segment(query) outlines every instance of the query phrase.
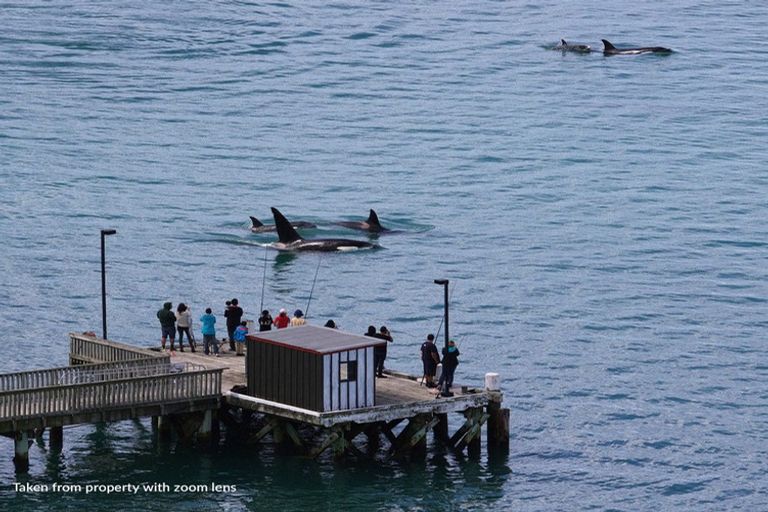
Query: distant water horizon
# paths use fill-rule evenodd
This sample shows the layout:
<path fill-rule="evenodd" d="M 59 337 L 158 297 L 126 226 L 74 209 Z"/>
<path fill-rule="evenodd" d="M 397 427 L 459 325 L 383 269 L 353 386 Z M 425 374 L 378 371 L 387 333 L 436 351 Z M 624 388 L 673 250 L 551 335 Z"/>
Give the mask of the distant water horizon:
<path fill-rule="evenodd" d="M 254 321 L 261 309 L 307 309 L 310 324 L 334 319 L 343 330 L 363 334 L 368 325 L 388 325 L 394 336 L 386 366 L 418 375 L 418 345 L 440 326 L 444 298 L 434 279 L 450 279 L 450 331 L 463 353 L 455 381 L 480 386 L 486 371 L 498 371 L 511 415 L 509 457 L 471 461 L 432 445 L 427 461 L 313 462 L 279 455 L 269 446 L 241 446 L 224 441 L 213 451 L 156 443 L 147 420 L 67 428 L 61 455 L 33 444 L 28 476 L 13 475 L 11 440 L 0 442 L 0 507 L 4 510 L 176 510 L 760 510 L 768 508 L 765 480 L 768 413 L 766 326 L 768 71 L 764 31 L 768 10 L 758 5 L 686 0 L 673 5 L 600 2 L 513 4 L 483 1 L 440 4 L 241 2 L 31 2 L 0 5 L 0 241 L 0 317 L 6 331 L 2 373 L 67 364 L 67 332 L 101 331 L 100 229 L 116 229 L 106 242 L 109 338 L 138 346 L 160 345 L 156 312 L 165 301 L 189 303 L 195 321 L 207 306 L 221 317 L 225 301 L 236 296 Z M 374 240 L 381 249 L 348 253 L 282 255 L 265 247 L 276 235 L 250 233 L 249 215 L 271 223 L 270 206 L 291 218 L 319 224 L 308 235 Z M 233 485 L 231 492 L 58 493 L 17 492 L 13 484 L 104 484 Z M 371 238 L 333 223 L 364 219 L 372 207 L 395 233 Z M 665 46 L 672 54 L 603 57 L 601 38 L 619 47 Z M 561 38 L 593 46 L 590 55 L 551 51 Z"/>

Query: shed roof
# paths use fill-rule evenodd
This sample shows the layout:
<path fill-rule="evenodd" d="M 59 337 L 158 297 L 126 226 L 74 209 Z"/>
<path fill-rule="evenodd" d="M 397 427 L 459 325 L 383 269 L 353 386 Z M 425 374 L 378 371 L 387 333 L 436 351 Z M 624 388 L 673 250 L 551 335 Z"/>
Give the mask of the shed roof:
<path fill-rule="evenodd" d="M 247 337 L 252 341 L 280 345 L 311 353 L 326 354 L 385 344 L 387 342 L 379 338 L 357 335 L 329 328 L 310 325 L 300 326 L 255 333 Z"/>

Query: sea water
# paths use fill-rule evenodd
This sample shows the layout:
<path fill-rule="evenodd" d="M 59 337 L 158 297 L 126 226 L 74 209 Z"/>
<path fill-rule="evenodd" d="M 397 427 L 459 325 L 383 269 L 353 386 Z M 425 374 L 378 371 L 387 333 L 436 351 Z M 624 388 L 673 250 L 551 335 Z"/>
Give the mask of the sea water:
<path fill-rule="evenodd" d="M 455 381 L 480 386 L 486 371 L 500 372 L 511 417 L 509 457 L 472 461 L 434 446 L 425 461 L 312 461 L 279 455 L 269 446 L 242 446 L 224 441 L 213 451 L 156 443 L 147 420 L 65 428 L 63 452 L 33 444 L 29 475 L 14 476 L 11 439 L 0 442 L 0 509 L 11 510 L 760 510 L 768 508 L 767 270 L 768 48 L 764 43 L 767 7 L 739 2 L 454 2 L 32 1 L 0 3 L 0 315 L 4 373 L 67 364 L 68 332 L 101 331 L 100 229 L 118 230 L 106 239 L 108 337 L 139 346 L 158 346 L 160 331 L 155 314 L 164 301 L 189 303 L 195 321 L 207 306 L 221 318 L 225 300 L 238 297 L 250 320 L 262 309 L 303 309 L 314 325 L 333 318 L 343 330 L 362 334 L 369 325 L 388 325 L 394 336 L 386 366 L 418 375 L 418 348 L 425 335 L 442 327 L 443 290 L 433 279 L 450 279 L 450 331 L 462 351 Z M 371 207 L 395 234 L 371 238 L 381 249 L 338 254 L 283 255 L 264 247 L 277 237 L 249 233 L 249 214 L 271 223 L 272 205 L 291 219 L 318 223 L 306 236 L 368 237 L 332 224 L 339 220 L 363 220 Z M 664 46 L 675 50 L 671 56 L 602 56 L 602 37 L 619 47 Z M 594 53 L 583 55 L 549 50 L 561 40 L 592 45 Z M 77 492 L 78 486 L 143 486 L 142 492 Z"/>

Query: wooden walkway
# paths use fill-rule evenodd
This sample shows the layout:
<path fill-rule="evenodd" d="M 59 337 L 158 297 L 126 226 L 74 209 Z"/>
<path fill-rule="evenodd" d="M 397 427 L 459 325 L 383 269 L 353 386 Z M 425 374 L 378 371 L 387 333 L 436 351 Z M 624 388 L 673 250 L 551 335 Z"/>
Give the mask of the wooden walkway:
<path fill-rule="evenodd" d="M 257 442 L 268 435 L 275 443 L 292 445 L 306 455 L 317 456 L 330 447 L 336 456 L 347 454 L 361 455 L 355 437 L 365 434 L 369 448 L 376 450 L 383 435 L 390 442 L 389 454 L 416 453 L 426 446 L 426 432 L 433 430 L 437 439 L 458 450 L 468 449 L 470 454 L 480 452 L 480 427 L 488 421 L 488 446 L 508 447 L 509 409 L 501 409 L 501 392 L 455 385 L 452 397 L 436 397 L 436 391 L 420 384 L 420 378 L 386 370 L 387 378 L 375 378 L 375 405 L 371 407 L 323 412 L 308 410 L 247 395 L 246 357 L 239 357 L 225 348 L 219 357 L 191 351 L 161 352 L 157 349 L 142 349 L 100 339 L 94 336 L 71 334 L 70 339 L 70 367 L 65 367 L 0 375 L 0 434 L 15 438 L 17 471 L 26 471 L 29 465 L 27 438 L 49 428 L 52 446 L 61 443 L 63 425 L 120 420 L 150 416 L 160 435 L 169 435 L 173 428 L 182 439 L 210 439 L 221 421 L 236 432 L 248 427 L 252 412 L 260 413 L 263 419 L 258 432 L 250 435 L 248 442 Z M 465 418 L 462 426 L 452 435 L 448 434 L 448 413 L 460 413 Z"/>
<path fill-rule="evenodd" d="M 482 407 L 493 401 L 501 401 L 500 393 L 457 385 L 453 387 L 454 396 L 449 398 L 436 397 L 436 390 L 422 385 L 420 379 L 403 373 L 385 370 L 386 378 L 376 378 L 375 400 L 376 406 L 365 408 L 321 413 L 259 398 L 232 391 L 233 387 L 246 385 L 245 364 L 246 357 L 239 357 L 227 350 L 221 353 L 219 358 L 212 355 L 206 356 L 199 351 L 192 353 L 188 348 L 183 352 L 178 351 L 171 353 L 171 360 L 175 362 L 192 363 L 210 369 L 223 369 L 222 384 L 222 392 L 225 403 L 247 409 L 319 426 L 328 427 L 345 422 L 368 423 L 382 421 L 390 421 L 421 413 L 438 413 L 459 412 L 471 407 Z"/>

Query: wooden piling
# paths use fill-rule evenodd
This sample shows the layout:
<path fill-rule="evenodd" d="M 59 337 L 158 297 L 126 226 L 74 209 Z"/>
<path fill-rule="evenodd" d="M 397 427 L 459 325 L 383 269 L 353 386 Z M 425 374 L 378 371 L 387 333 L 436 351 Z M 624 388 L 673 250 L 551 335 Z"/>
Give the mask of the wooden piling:
<path fill-rule="evenodd" d="M 436 414 L 437 422 L 433 429 L 433 432 L 436 439 L 443 443 L 447 443 L 450 440 L 449 433 L 448 416 L 446 412 L 441 414 Z"/>
<path fill-rule="evenodd" d="M 498 401 L 494 400 L 489 402 L 487 406 L 488 419 L 487 430 L 487 444 L 489 453 L 495 450 L 509 450 L 509 432 L 510 410 L 507 408 L 502 408 L 500 398 Z"/>
<path fill-rule="evenodd" d="M 16 473 L 26 473 L 29 469 L 29 444 L 28 433 L 25 431 L 15 432 L 14 441 L 15 439 L 15 454 L 13 459 L 15 467 Z"/>
<path fill-rule="evenodd" d="M 158 439 L 161 441 L 170 441 L 172 437 L 173 428 L 170 416 L 157 416 L 157 425 Z"/>
<path fill-rule="evenodd" d="M 57 427 L 51 427 L 49 430 L 49 443 L 50 449 L 56 451 L 60 451 L 63 447 L 63 427 L 59 426 Z"/>

